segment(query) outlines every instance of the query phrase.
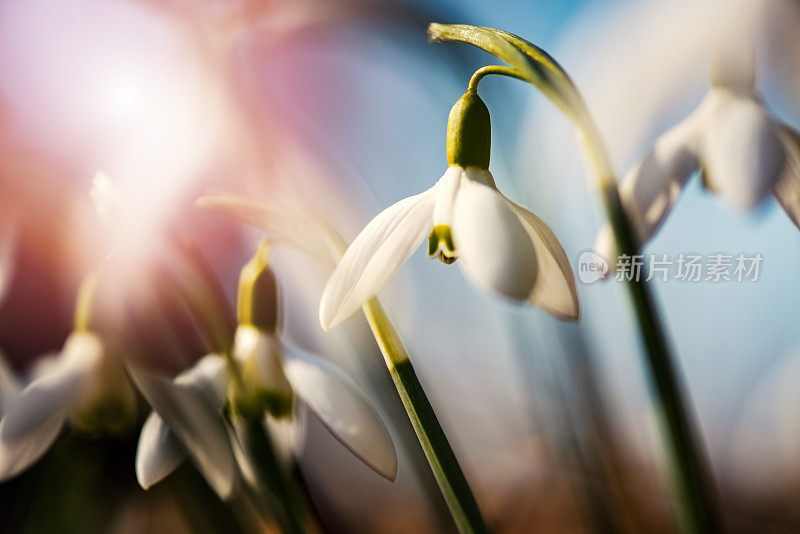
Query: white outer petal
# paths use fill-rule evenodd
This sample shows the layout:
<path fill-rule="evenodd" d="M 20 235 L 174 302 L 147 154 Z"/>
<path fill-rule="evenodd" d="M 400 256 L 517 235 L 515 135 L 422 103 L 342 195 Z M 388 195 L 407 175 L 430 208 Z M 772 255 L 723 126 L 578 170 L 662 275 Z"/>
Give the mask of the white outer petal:
<path fill-rule="evenodd" d="M 218 409 L 222 408 L 226 400 L 229 381 L 227 362 L 220 354 L 208 354 L 200 359 L 191 367 L 175 377 L 174 382 L 191 388 L 204 395 L 209 402 Z"/>
<path fill-rule="evenodd" d="M 402 200 L 383 211 L 370 222 L 355 239 L 347 250 L 328 281 L 322 295 L 320 305 L 320 321 L 324 329 L 331 328 L 351 315 L 367 300 L 379 292 L 431 230 L 433 210 L 436 196 L 436 185 L 425 192 Z"/>
<path fill-rule="evenodd" d="M 453 230 L 453 238 L 457 254 L 462 261 L 462 267 L 470 279 L 480 286 L 490 289 L 515 300 L 527 300 L 533 289 L 537 270 L 537 259 L 531 239 L 516 214 L 496 189 L 470 180 L 463 180 L 456 197 Z"/>
<path fill-rule="evenodd" d="M 709 116 L 717 106 L 717 94 L 711 91 L 692 114 L 660 136 L 648 154 L 628 171 L 619 185 L 620 198 L 632 225 L 639 246 L 643 246 L 660 227 L 679 196 L 687 180 L 699 167 L 702 134 Z M 599 231 L 594 249 L 610 266 L 606 276 L 613 274 L 618 254 L 610 226 L 606 226 Z"/>
<path fill-rule="evenodd" d="M 451 225 L 452 223 L 455 197 L 459 186 L 466 173 L 464 169 L 456 165 L 451 165 L 446 171 L 436 184 L 436 197 L 432 220 L 432 225 Z"/>
<path fill-rule="evenodd" d="M 777 126 L 761 105 L 753 98 L 738 96 L 726 91 L 719 91 L 717 108 L 709 117 L 703 140 L 703 164 L 711 189 L 736 206 L 748 209 L 758 204 L 771 189 L 784 166 L 784 153 Z"/>
<path fill-rule="evenodd" d="M 136 468 L 137 478 L 142 488 L 147 489 L 173 472 L 189 455 L 180 441 L 156 412 L 152 412 L 143 425 L 138 444 L 136 460 Z M 226 361 L 219 354 L 209 354 L 200 359 L 190 368 L 176 376 L 174 382 L 192 389 L 204 396 L 212 406 L 221 409 L 225 402 L 229 378 Z"/>
<path fill-rule="evenodd" d="M 83 333 L 74 333 L 67 340 L 58 362 L 49 373 L 39 376 L 26 387 L 9 407 L 0 424 L 0 480 L 6 479 L 21 472 L 41 457 L 56 439 L 72 407 L 96 371 L 103 355 L 102 343 L 94 335 Z"/>
<path fill-rule="evenodd" d="M 800 229 L 800 133 L 786 126 L 781 126 L 780 135 L 785 151 L 785 166 L 773 188 L 773 194 L 791 221 Z"/>
<path fill-rule="evenodd" d="M 234 460 L 226 429 L 219 411 L 208 401 L 204 395 L 185 385 L 175 384 L 165 378 L 153 375 L 129 364 L 128 370 L 131 377 L 147 401 L 182 442 L 191 455 L 200 471 L 222 499 L 227 499 L 233 492 L 236 472 Z"/>
<path fill-rule="evenodd" d="M 536 253 L 537 265 L 537 274 L 529 299 L 534 305 L 559 318 L 576 322 L 580 317 L 580 305 L 574 275 L 567 256 L 563 248 L 552 230 L 537 216 L 525 208 L 506 199 L 508 203 L 520 219 L 532 242 Z"/>
<path fill-rule="evenodd" d="M 395 480 L 397 473 L 397 458 L 391 437 L 377 414 L 351 380 L 334 366 L 293 346 L 284 344 L 285 359 L 284 370 L 296 395 L 323 423 L 340 442 L 375 471 L 390 480 Z"/>
<path fill-rule="evenodd" d="M 329 254 L 332 244 L 328 241 L 328 237 L 322 232 L 322 228 L 314 228 L 313 222 L 300 214 L 294 209 L 279 204 L 263 202 L 235 196 L 206 196 L 198 200 L 196 205 L 200 207 L 215 210 L 231 216 L 247 224 L 265 231 L 273 240 L 282 241 L 309 253 L 313 257 L 320 259 L 326 265 L 329 261 Z"/>
<path fill-rule="evenodd" d="M 146 490 L 170 474 L 187 458 L 188 454 L 180 441 L 172 432 L 160 416 L 153 411 L 146 420 L 142 428 L 138 444 L 135 463 L 137 479 L 142 488 Z"/>

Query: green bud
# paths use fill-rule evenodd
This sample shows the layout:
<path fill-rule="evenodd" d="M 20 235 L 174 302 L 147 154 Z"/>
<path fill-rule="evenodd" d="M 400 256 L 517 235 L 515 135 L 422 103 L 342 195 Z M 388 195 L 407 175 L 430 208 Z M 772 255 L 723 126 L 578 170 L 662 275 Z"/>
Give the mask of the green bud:
<path fill-rule="evenodd" d="M 491 135 L 490 115 L 487 107 L 475 91 L 467 91 L 455 104 L 450 111 L 447 130 L 447 155 L 449 164 L 464 167 L 471 166 L 488 169 L 490 159 Z"/>
<path fill-rule="evenodd" d="M 237 297 L 237 311 L 239 324 L 253 326 L 264 332 L 274 332 L 277 326 L 278 314 L 278 293 L 276 279 L 268 264 L 269 245 L 262 244 L 252 259 L 241 269 Z"/>

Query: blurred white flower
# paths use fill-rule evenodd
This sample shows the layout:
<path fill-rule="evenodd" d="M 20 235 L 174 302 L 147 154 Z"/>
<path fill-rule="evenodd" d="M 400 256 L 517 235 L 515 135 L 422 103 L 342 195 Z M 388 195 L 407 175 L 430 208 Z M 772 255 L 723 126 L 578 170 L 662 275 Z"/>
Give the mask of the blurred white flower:
<path fill-rule="evenodd" d="M 795 225 L 800 226 L 800 134 L 771 115 L 764 105 L 754 85 L 753 51 L 749 50 L 719 55 L 712 66 L 712 88 L 692 114 L 658 138 L 650 152 L 626 174 L 620 184 L 620 195 L 641 247 L 648 241 L 664 221 L 689 177 L 699 170 L 705 187 L 736 207 L 746 209 L 759 205 L 769 193 L 773 195 Z M 600 230 L 595 247 L 598 253 L 613 264 L 616 252 L 609 225 Z"/>
<path fill-rule="evenodd" d="M 242 372 L 243 392 L 237 392 L 230 378 L 227 364 L 222 356 L 214 354 L 205 357 L 174 380 L 174 387 L 192 391 L 204 399 L 204 404 L 213 406 L 220 421 L 219 413 L 226 403 L 227 392 L 231 391 L 231 399 L 234 409 L 254 410 L 269 413 L 268 422 L 295 420 L 294 397 L 299 400 L 316 415 L 338 440 L 356 456 L 384 477 L 394 481 L 397 473 L 397 458 L 391 438 L 379 417 L 353 383 L 334 366 L 281 340 L 274 334 L 250 325 L 239 325 L 235 337 L 233 354 Z M 140 437 L 136 463 L 137 478 L 145 490 L 169 474 L 188 456 L 187 450 L 172 430 L 174 423 L 165 422 L 161 417 L 165 412 L 164 402 L 150 401 L 156 411 L 148 417 Z M 230 456 L 230 447 L 207 456 L 219 462 L 220 454 Z M 231 491 L 219 492 L 225 498 Z M 195 431 L 195 441 L 202 440 Z"/>
<path fill-rule="evenodd" d="M 70 419 L 74 427 L 89 434 L 122 432 L 134 421 L 135 397 L 120 363 L 107 353 L 107 349 L 98 336 L 86 331 L 76 331 L 69 336 L 60 354 L 47 365 L 40 366 L 33 380 L 9 403 L 0 422 L 0 481 L 12 477 L 26 469 L 43 455 L 57 438 L 65 422 Z"/>
<path fill-rule="evenodd" d="M 236 467 L 225 424 L 220 413 L 225 401 L 228 384 L 227 364 L 221 356 L 211 354 L 201 359 L 191 368 L 177 376 L 173 381 L 130 367 L 131 376 L 154 411 L 148 418 L 142 428 L 136 459 L 136 473 L 141 486 L 147 489 L 173 471 L 190 455 L 200 471 L 221 498 L 227 499 L 234 491 Z"/>
<path fill-rule="evenodd" d="M 320 305 L 320 321 L 324 329 L 331 328 L 351 315 L 367 300 L 377 294 L 425 238 L 429 237 L 428 255 L 449 264 L 461 258 L 463 271 L 477 285 L 518 301 L 527 300 L 559 318 L 577 321 L 580 310 L 574 278 L 567 256 L 554 234 L 544 222 L 531 212 L 501 195 L 488 168 L 490 131 L 488 110 L 475 92 L 469 91 L 453 106 L 448 126 L 448 169 L 435 185 L 423 193 L 401 200 L 376 216 L 354 240 L 335 269 L 324 290 Z"/>

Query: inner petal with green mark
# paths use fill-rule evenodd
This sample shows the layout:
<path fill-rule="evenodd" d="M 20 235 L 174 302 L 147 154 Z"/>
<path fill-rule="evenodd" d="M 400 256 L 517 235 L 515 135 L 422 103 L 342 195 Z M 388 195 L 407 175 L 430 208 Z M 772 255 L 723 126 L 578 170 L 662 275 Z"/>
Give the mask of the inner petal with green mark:
<path fill-rule="evenodd" d="M 449 225 L 435 225 L 429 236 L 428 256 L 433 257 L 438 257 L 439 260 L 448 265 L 454 263 L 458 258 L 456 254 L 454 243 L 452 235 L 452 231 Z"/>

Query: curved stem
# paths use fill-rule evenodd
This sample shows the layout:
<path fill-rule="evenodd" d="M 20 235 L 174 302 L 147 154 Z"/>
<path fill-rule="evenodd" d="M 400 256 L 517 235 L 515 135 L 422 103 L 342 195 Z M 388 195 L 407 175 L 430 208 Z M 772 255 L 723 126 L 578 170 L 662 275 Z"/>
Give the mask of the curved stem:
<path fill-rule="evenodd" d="M 422 447 L 460 533 L 487 533 L 488 529 L 473 494 L 431 405 L 416 375 L 403 343 L 377 299 L 373 297 L 363 305 L 363 311 L 384 356 L 387 366 Z"/>
<path fill-rule="evenodd" d="M 681 378 L 669 351 L 667 341 L 652 297 L 644 280 L 631 280 L 627 286 L 645 351 L 645 365 L 659 418 L 661 433 L 670 462 L 672 486 L 681 508 L 680 517 L 683 528 L 691 532 L 719 532 L 723 528 L 716 500 L 716 492 L 691 411 L 684 401 Z M 618 187 L 601 136 L 579 91 L 566 72 L 555 60 L 540 48 L 517 36 L 500 30 L 463 25 L 433 24 L 428 27 L 431 40 L 467 43 L 482 49 L 509 64 L 553 102 L 577 127 L 609 220 L 619 253 L 632 256 L 638 253 L 638 245 L 620 198 Z"/>
<path fill-rule="evenodd" d="M 513 68 L 504 66 L 493 65 L 491 66 L 485 66 L 477 70 L 470 79 L 468 86 L 468 91 L 475 92 L 477 91 L 477 87 L 482 78 L 491 74 L 502 75 L 526 81 L 528 81 L 524 74 Z"/>

